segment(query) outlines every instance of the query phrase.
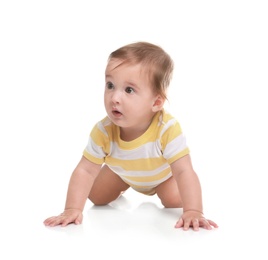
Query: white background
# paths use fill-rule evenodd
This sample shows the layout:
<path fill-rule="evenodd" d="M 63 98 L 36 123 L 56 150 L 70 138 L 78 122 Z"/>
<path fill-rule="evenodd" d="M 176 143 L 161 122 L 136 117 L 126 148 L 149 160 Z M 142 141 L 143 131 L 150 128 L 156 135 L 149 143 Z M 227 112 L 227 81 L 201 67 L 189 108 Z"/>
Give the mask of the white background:
<path fill-rule="evenodd" d="M 216 259 L 225 259 L 230 256 L 241 257 L 246 256 L 267 259 L 265 236 L 267 232 L 267 163 L 268 127 L 267 123 L 268 51 L 268 10 L 266 1 L 207 1 L 145 1 L 102 0 L 98 1 L 7 1 L 0 1 L 0 198 L 2 227 L 0 234 L 4 242 L 0 253 L 6 256 L 2 259 L 13 259 L 35 255 L 36 259 L 62 259 L 67 256 L 77 256 L 88 259 L 93 251 L 97 260 L 100 252 L 106 256 L 123 256 L 123 247 L 130 256 L 157 257 L 159 248 L 163 256 L 171 254 L 174 258 L 184 257 L 189 260 L 191 255 Z M 103 104 L 104 72 L 108 54 L 124 44 L 142 40 L 158 44 L 170 54 L 175 63 L 175 73 L 170 87 L 168 108 L 179 120 L 188 140 L 195 168 L 200 178 L 203 189 L 205 215 L 218 223 L 220 228 L 214 232 L 178 232 L 175 239 L 172 235 L 168 243 L 164 243 L 160 234 L 142 237 L 145 233 L 134 232 L 136 239 L 131 245 L 124 243 L 129 233 L 118 233 L 116 228 L 109 230 L 111 238 L 109 242 L 101 223 L 99 229 L 90 227 L 91 218 L 84 220 L 84 230 L 89 235 L 85 236 L 80 227 L 71 226 L 60 232 L 45 228 L 42 223 L 45 218 L 58 213 L 63 209 L 66 191 L 70 175 L 80 158 L 93 124 L 106 115 Z M 126 196 L 129 201 L 150 199 L 130 192 Z M 132 231 L 136 229 L 133 218 L 129 225 L 134 225 Z M 115 209 L 116 219 L 121 216 Z M 94 234 L 99 234 L 99 238 L 95 241 Z M 85 210 L 90 210 L 91 205 L 87 205 Z M 120 226 L 120 221 L 111 224 Z M 144 223 L 141 218 L 136 223 Z"/>

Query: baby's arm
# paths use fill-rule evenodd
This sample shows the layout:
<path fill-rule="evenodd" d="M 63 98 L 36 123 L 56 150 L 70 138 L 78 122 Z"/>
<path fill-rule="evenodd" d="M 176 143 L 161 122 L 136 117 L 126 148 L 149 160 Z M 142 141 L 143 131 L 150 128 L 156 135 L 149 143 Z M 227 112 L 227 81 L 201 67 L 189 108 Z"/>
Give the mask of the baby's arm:
<path fill-rule="evenodd" d="M 217 224 L 210 220 L 205 218 L 203 214 L 202 195 L 201 187 L 199 179 L 192 166 L 190 155 L 186 155 L 171 164 L 171 168 L 174 176 L 177 182 L 179 190 L 181 197 L 183 208 L 183 213 L 181 217 L 174 227 L 178 228 L 182 227 L 186 230 L 188 230 L 190 226 L 196 231 L 201 227 L 208 229 L 213 228 L 210 226 L 217 227 Z"/>
<path fill-rule="evenodd" d="M 60 225 L 65 226 L 71 223 L 80 224 L 82 221 L 82 214 L 85 204 L 94 181 L 101 168 L 101 165 L 95 164 L 91 162 L 84 157 L 82 157 L 80 161 L 71 176 L 68 189 L 64 212 L 59 215 L 48 218 L 43 222 L 47 226 L 53 226 Z"/>

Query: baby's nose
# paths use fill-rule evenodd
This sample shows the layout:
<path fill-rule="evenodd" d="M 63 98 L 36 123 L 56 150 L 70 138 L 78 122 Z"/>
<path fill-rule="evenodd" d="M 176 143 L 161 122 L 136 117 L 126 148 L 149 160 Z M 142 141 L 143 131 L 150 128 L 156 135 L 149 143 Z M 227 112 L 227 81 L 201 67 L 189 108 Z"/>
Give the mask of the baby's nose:
<path fill-rule="evenodd" d="M 121 100 L 122 93 L 118 90 L 115 90 L 112 95 L 112 101 L 115 103 L 119 103 Z"/>

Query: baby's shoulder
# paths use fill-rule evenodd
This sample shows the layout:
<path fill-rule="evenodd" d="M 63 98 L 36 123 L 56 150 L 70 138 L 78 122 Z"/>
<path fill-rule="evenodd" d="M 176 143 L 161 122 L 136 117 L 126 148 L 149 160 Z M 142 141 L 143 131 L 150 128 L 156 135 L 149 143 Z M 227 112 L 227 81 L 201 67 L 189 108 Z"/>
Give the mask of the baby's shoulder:
<path fill-rule="evenodd" d="M 108 116 L 106 116 L 95 125 L 95 128 L 98 128 L 103 134 L 109 138 L 112 138 L 119 130 L 118 131 L 118 126 L 116 126 Z"/>
<path fill-rule="evenodd" d="M 173 125 L 178 123 L 178 121 L 170 112 L 166 110 L 162 110 L 158 117 L 158 125 L 161 127 L 165 127 Z"/>

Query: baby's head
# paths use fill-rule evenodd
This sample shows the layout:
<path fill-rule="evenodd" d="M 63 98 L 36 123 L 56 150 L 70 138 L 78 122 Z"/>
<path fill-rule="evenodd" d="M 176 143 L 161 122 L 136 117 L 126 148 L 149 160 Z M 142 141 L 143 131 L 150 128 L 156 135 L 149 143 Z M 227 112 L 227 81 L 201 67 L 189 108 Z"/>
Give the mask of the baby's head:
<path fill-rule="evenodd" d="M 163 98 L 167 100 L 167 89 L 170 83 L 172 77 L 173 69 L 173 62 L 170 56 L 160 47 L 156 45 L 146 42 L 138 42 L 126 45 L 118 49 L 111 53 L 109 57 L 108 62 L 112 59 L 117 59 L 122 60 L 122 64 L 139 64 L 142 66 L 142 70 L 148 74 L 153 90 Z"/>

